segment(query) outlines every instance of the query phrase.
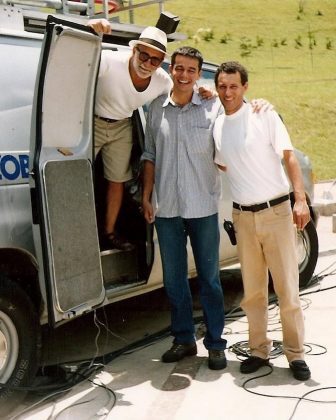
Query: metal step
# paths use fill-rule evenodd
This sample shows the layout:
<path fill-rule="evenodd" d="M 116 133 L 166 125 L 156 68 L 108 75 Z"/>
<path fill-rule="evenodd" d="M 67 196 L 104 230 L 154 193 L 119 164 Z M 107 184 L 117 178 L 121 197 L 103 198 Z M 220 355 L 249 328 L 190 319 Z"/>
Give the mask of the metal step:
<path fill-rule="evenodd" d="M 122 284 L 139 283 L 137 264 L 138 266 L 137 257 L 137 253 L 135 249 L 131 251 L 109 250 L 103 251 L 100 253 L 104 283 L 105 288 L 109 288 L 112 286 L 118 286 L 118 287 Z"/>

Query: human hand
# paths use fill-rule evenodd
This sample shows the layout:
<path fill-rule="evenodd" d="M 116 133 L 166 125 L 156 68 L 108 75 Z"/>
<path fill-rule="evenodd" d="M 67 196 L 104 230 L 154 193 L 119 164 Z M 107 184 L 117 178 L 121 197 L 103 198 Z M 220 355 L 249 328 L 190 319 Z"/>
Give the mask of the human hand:
<path fill-rule="evenodd" d="M 154 222 L 154 214 L 153 207 L 150 201 L 146 200 L 143 200 L 142 206 L 143 212 L 144 217 L 147 222 L 151 224 L 152 223 Z"/>
<path fill-rule="evenodd" d="M 265 111 L 270 110 L 270 111 L 274 109 L 273 105 L 268 101 L 262 98 L 257 98 L 259 99 L 253 99 L 251 100 L 252 110 L 253 112 L 258 113 L 261 111 Z"/>
<path fill-rule="evenodd" d="M 293 220 L 299 230 L 303 230 L 310 220 L 310 214 L 309 207 L 305 199 L 301 201 L 296 201 L 293 208 Z"/>
<path fill-rule="evenodd" d="M 213 90 L 208 87 L 207 87 L 202 86 L 198 88 L 198 92 L 200 96 L 204 99 L 211 99 L 214 97 L 218 96 L 216 91 Z"/>
<path fill-rule="evenodd" d="M 107 19 L 103 18 L 101 19 L 92 19 L 88 21 L 87 26 L 91 27 L 96 33 L 109 34 L 111 34 L 112 30 L 111 24 L 110 23 Z"/>

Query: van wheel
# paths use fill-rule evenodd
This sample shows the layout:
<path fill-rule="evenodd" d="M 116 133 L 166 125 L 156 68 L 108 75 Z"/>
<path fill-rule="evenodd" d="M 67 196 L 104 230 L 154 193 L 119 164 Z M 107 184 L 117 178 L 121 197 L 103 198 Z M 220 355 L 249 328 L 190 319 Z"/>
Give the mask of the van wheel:
<path fill-rule="evenodd" d="M 303 231 L 297 231 L 297 251 L 299 274 L 299 289 L 304 288 L 308 286 L 311 280 L 314 273 L 318 257 L 318 237 L 316 229 L 314 222 L 310 221 L 306 226 Z M 269 288 L 271 292 L 274 292 L 273 280 L 270 271 L 269 273 Z"/>
<path fill-rule="evenodd" d="M 306 287 L 309 283 L 314 273 L 318 257 L 318 237 L 314 223 L 311 220 L 306 226 L 303 231 L 298 231 L 297 236 L 297 247 L 299 270 L 299 284 L 300 288 Z"/>
<path fill-rule="evenodd" d="M 0 383 L 5 385 L 0 390 L 0 414 L 5 415 L 18 405 L 18 402 L 24 398 L 26 392 L 13 389 L 11 387 L 29 386 L 34 380 L 38 365 L 39 335 L 39 327 L 38 318 L 34 307 L 26 293 L 15 283 L 10 281 L 5 276 L 0 275 Z"/>

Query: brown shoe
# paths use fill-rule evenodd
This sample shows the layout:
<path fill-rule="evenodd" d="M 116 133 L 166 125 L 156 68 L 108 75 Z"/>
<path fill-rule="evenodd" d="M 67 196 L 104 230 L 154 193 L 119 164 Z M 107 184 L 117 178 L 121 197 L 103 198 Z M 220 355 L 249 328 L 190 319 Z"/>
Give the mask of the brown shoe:
<path fill-rule="evenodd" d="M 192 356 L 197 354 L 197 347 L 195 342 L 188 344 L 173 344 L 173 346 L 167 351 L 163 354 L 161 358 L 162 362 L 167 363 L 177 362 L 187 356 Z"/>
<path fill-rule="evenodd" d="M 130 251 L 134 249 L 136 247 L 131 243 L 129 242 L 125 239 L 114 233 L 106 234 L 103 240 L 103 247 L 106 249 L 116 249 L 124 251 Z"/>

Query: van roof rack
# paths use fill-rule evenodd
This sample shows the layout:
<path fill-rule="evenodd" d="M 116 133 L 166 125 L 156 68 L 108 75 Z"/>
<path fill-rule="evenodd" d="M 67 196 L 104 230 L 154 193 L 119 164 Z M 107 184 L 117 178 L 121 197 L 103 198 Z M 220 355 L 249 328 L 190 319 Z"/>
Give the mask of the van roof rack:
<path fill-rule="evenodd" d="M 159 5 L 160 14 L 163 10 L 163 5 L 167 0 L 149 0 L 134 4 L 132 0 L 0 0 L 0 5 L 17 6 L 23 9 L 26 9 L 40 11 L 45 13 L 46 9 L 50 9 L 55 11 L 55 13 L 67 15 L 77 14 L 81 16 L 94 17 L 105 17 L 106 19 L 110 19 L 110 15 L 116 12 L 125 11 L 132 11 L 137 8 L 143 7 L 155 4 Z M 96 11 L 96 6 L 98 6 L 99 12 Z"/>
<path fill-rule="evenodd" d="M 0 9 L 6 9 L 6 13 L 11 17 L 10 21 L 0 19 L 0 24 L 11 29 L 19 29 L 38 34 L 43 34 L 45 30 L 47 15 L 53 15 L 57 16 L 62 15 L 62 19 L 66 20 L 71 18 L 71 20 L 81 24 L 85 24 L 89 18 L 99 18 L 104 17 L 113 22 L 112 27 L 112 34 L 103 37 L 111 37 L 119 43 L 123 45 L 128 45 L 129 40 L 138 38 L 144 27 L 130 23 L 121 23 L 114 19 L 110 15 L 112 5 L 118 3 L 118 11 L 129 10 L 133 8 L 146 6 L 160 3 L 160 10 L 162 10 L 163 3 L 168 0 L 155 0 L 145 1 L 133 5 L 131 0 L 48 0 L 0 0 Z M 175 32 L 166 35 L 169 42 L 186 39 L 186 35 Z M 96 5 L 102 6 L 102 12 L 95 13 Z"/>

